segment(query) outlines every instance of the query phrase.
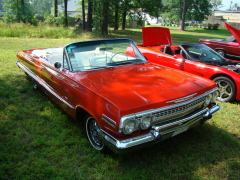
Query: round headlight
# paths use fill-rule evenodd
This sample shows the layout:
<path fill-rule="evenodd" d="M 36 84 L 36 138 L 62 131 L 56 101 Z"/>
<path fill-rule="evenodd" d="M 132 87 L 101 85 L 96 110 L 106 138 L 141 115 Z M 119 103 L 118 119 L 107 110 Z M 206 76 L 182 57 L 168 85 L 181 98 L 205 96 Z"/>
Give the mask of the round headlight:
<path fill-rule="evenodd" d="M 210 94 L 206 96 L 204 104 L 204 107 L 207 107 L 210 103 L 212 99 L 212 94 Z"/>
<path fill-rule="evenodd" d="M 216 91 L 213 93 L 212 102 L 215 102 L 219 96 L 220 95 L 219 91 Z"/>
<path fill-rule="evenodd" d="M 152 122 L 152 118 L 149 116 L 144 116 L 141 121 L 141 125 L 140 123 L 141 129 L 145 130 L 149 128 L 150 127 Z"/>
<path fill-rule="evenodd" d="M 124 134 L 131 134 L 134 130 L 136 126 L 136 122 L 137 121 L 129 120 L 125 122 L 124 125 L 123 130 Z"/>

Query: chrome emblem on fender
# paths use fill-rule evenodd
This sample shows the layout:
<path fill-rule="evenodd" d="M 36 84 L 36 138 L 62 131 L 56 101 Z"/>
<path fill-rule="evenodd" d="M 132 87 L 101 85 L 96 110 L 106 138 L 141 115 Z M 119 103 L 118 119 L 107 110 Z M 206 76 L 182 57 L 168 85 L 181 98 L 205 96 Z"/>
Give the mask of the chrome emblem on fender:
<path fill-rule="evenodd" d="M 181 98 L 170 101 L 166 102 L 169 103 L 177 103 L 185 101 L 190 99 L 194 97 L 197 93 L 194 93 L 194 94 Z"/>

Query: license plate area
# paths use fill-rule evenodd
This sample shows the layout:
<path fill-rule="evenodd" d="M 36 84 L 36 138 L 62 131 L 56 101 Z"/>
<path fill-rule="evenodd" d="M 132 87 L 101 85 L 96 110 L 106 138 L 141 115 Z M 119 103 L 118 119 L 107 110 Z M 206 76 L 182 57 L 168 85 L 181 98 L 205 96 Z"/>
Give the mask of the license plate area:
<path fill-rule="evenodd" d="M 184 132 L 188 130 L 189 126 L 184 126 L 179 128 L 173 133 L 172 137 Z"/>

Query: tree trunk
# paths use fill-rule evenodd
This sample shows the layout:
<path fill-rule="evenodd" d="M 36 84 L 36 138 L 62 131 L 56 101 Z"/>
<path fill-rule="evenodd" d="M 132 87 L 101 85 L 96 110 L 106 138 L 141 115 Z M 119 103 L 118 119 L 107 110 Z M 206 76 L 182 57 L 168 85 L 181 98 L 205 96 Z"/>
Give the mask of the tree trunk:
<path fill-rule="evenodd" d="M 92 0 L 88 0 L 88 11 L 87 22 L 87 26 L 86 30 L 90 32 L 92 32 L 92 31 L 93 25 L 92 27 L 93 21 L 92 17 L 93 11 L 93 4 Z"/>
<path fill-rule="evenodd" d="M 21 0 L 20 3 L 20 7 L 21 11 L 20 12 L 22 13 L 19 14 L 20 18 L 19 16 L 20 21 L 23 21 L 21 22 L 26 23 L 25 14 L 26 14 L 25 11 L 25 7 L 24 0 Z"/>
<path fill-rule="evenodd" d="M 68 25 L 68 18 L 67 15 L 68 17 L 67 12 L 67 6 L 68 0 L 64 0 L 64 13 L 65 23 L 65 27 L 69 26 Z"/>
<path fill-rule="evenodd" d="M 57 17 L 58 17 L 58 0 L 54 0 L 54 16 Z"/>
<path fill-rule="evenodd" d="M 119 21 L 118 23 L 119 15 L 119 2 L 116 2 L 115 7 L 115 12 L 114 25 L 114 30 L 118 30 L 119 26 Z"/>
<path fill-rule="evenodd" d="M 87 29 L 86 28 L 85 21 L 85 7 L 84 0 L 82 0 L 82 14 L 83 26 L 83 30 Z"/>
<path fill-rule="evenodd" d="M 181 30 L 184 31 L 185 31 L 185 19 L 187 8 L 187 0 L 184 0 L 183 5 L 182 15 L 181 26 Z"/>
<path fill-rule="evenodd" d="M 128 0 L 125 0 L 124 5 L 122 17 L 122 30 L 125 30 L 126 22 L 127 10 L 128 2 L 129 4 Z"/>
<path fill-rule="evenodd" d="M 19 1 L 17 0 L 16 9 L 17 7 L 16 17 L 17 15 L 17 22 L 19 23 L 21 21 L 20 17 L 21 19 L 20 14 Z"/>
<path fill-rule="evenodd" d="M 107 1 L 103 3 L 103 12 L 102 10 L 103 18 L 101 32 L 101 33 L 103 36 L 108 35 L 108 16 L 109 6 L 109 2 Z"/>
<path fill-rule="evenodd" d="M 126 20 L 127 11 L 124 11 L 122 17 L 122 30 L 125 30 Z"/>
<path fill-rule="evenodd" d="M 21 0 L 21 6 L 24 7 L 24 0 Z"/>

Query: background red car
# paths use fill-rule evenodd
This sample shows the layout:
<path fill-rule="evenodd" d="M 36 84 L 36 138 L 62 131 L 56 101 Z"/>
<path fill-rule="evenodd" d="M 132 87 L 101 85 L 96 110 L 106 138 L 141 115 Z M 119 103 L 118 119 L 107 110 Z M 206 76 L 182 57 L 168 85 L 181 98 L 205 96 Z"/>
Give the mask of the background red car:
<path fill-rule="evenodd" d="M 226 59 L 220 55 L 210 48 L 203 44 L 184 44 L 177 46 L 172 46 L 172 39 L 168 28 L 156 27 L 147 27 L 143 28 L 142 27 L 143 44 L 137 44 L 138 47 L 142 53 L 149 61 L 166 66 L 185 71 L 194 74 L 210 79 L 214 81 L 218 84 L 220 93 L 218 100 L 226 102 L 230 102 L 236 99 L 240 101 L 240 65 L 237 61 L 233 61 Z"/>
<path fill-rule="evenodd" d="M 230 24 L 225 23 L 226 26 L 229 31 L 229 32 L 233 35 L 225 39 L 200 39 L 199 42 L 206 45 L 211 48 L 213 49 L 221 55 L 225 57 L 228 56 L 240 58 L 240 30 L 234 28 L 229 25 Z"/>

